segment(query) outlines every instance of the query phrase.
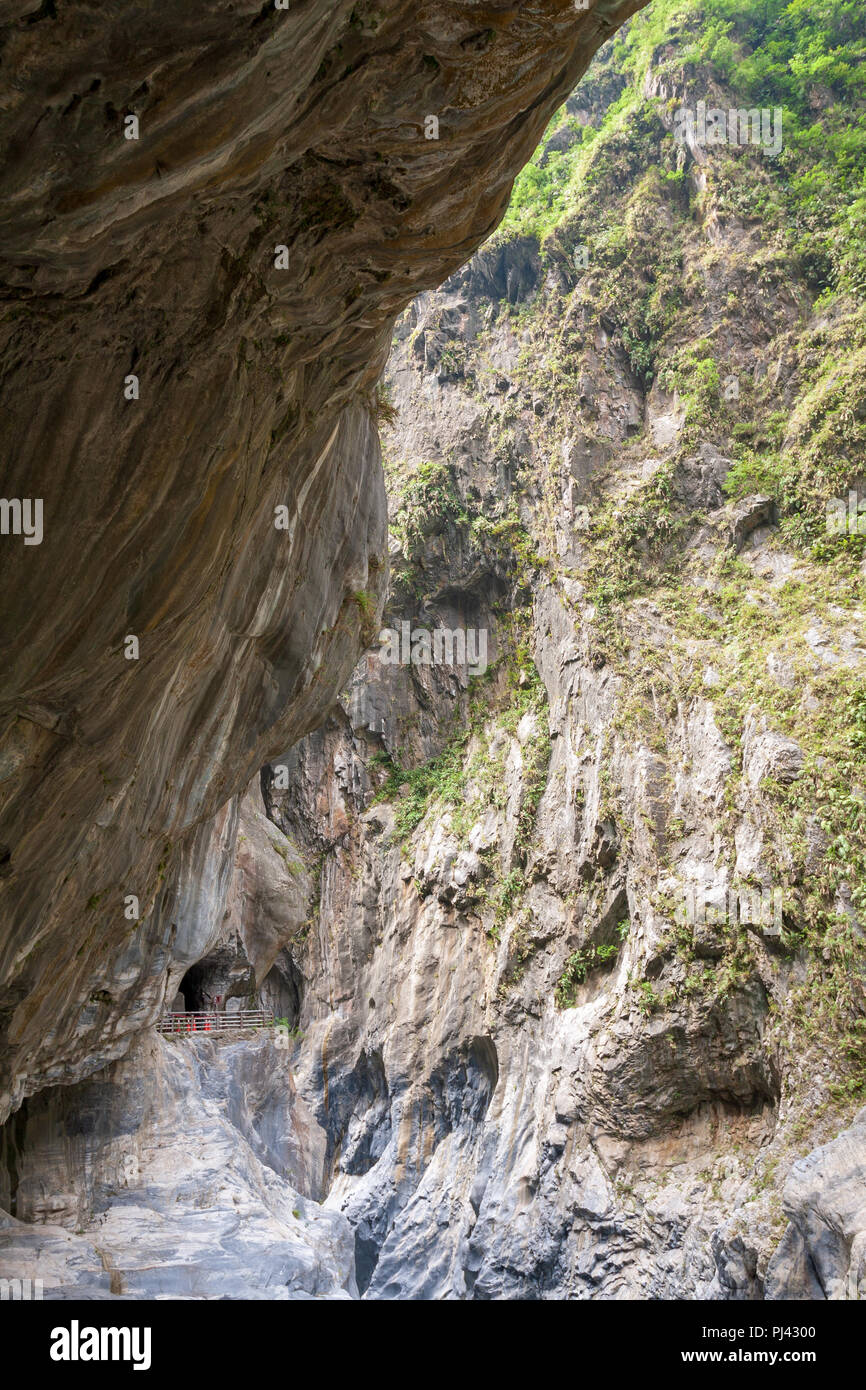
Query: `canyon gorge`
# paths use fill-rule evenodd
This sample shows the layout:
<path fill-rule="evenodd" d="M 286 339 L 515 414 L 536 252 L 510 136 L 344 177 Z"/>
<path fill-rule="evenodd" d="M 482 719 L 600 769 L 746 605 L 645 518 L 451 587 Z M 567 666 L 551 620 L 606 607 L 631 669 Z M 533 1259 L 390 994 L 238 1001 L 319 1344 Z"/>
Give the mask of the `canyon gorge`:
<path fill-rule="evenodd" d="M 857 507 L 866 487 L 866 23 L 851 7 L 710 0 L 385 4 L 92 4 L 0 3 L 3 496 L 43 500 L 41 543 L 2 535 L 0 713 L 0 1279 L 41 1279 L 47 1299 L 468 1300 L 855 1300 L 866 1295 L 866 633 L 866 542 Z M 484 634 L 484 660 L 382 659 L 381 632 Z M 154 1026 L 168 1009 L 203 1010 L 265 1009 L 274 1027 L 165 1037 Z M 706 140 L 698 110 L 779 112 L 781 144 Z"/>

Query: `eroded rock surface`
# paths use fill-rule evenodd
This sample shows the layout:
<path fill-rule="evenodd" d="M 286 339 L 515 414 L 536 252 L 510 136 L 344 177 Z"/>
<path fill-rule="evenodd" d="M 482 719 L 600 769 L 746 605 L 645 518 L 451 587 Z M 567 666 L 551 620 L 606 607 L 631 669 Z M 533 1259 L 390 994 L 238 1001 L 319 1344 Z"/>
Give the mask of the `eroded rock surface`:
<path fill-rule="evenodd" d="M 794 1298 L 863 1299 L 866 1282 L 866 1111 L 860 1111 L 852 1126 L 833 1140 L 795 1163 L 784 1186 L 783 1203 L 791 1222 L 767 1270 L 766 1293 L 767 1298 Z"/>
<path fill-rule="evenodd" d="M 234 1041 L 193 1038 L 176 1041 L 143 1033 L 124 1058 L 78 1086 L 49 1088 L 25 1107 L 3 1134 L 3 1206 L 13 1213 L 0 1224 L 0 1277 L 42 1279 L 45 1298 L 351 1298 L 355 1293 L 353 1236 L 345 1218 L 303 1198 L 286 1180 L 292 1144 L 289 1134 L 285 1053 L 276 1048 L 270 1033 Z"/>
<path fill-rule="evenodd" d="M 735 179 L 711 151 L 673 144 L 673 108 L 706 80 L 670 46 L 650 54 L 648 70 L 614 120 L 606 112 L 635 78 L 599 60 L 535 163 L 542 172 L 573 153 L 587 179 L 543 232 L 512 223 L 438 290 L 423 292 L 397 324 L 385 384 L 385 461 L 390 503 L 390 628 L 486 631 L 489 669 L 471 679 L 465 662 L 390 664 L 370 649 L 311 733 L 274 729 L 263 773 L 190 833 L 154 912 L 166 954 L 147 965 L 158 989 L 272 1004 L 287 1022 L 277 1033 L 233 1042 L 144 1040 L 99 1077 L 35 1096 L 4 1130 L 16 1213 L 49 1225 L 13 1225 L 0 1243 L 17 1260 L 41 1238 L 56 1295 L 70 1285 L 112 1296 L 96 1265 L 109 1257 L 125 1288 L 213 1295 L 235 1288 L 340 1297 L 356 1288 L 369 1299 L 853 1298 L 863 1293 L 864 867 L 848 831 L 861 823 L 866 708 L 862 553 L 833 549 L 816 529 L 825 490 L 856 469 L 846 456 L 863 409 L 856 359 L 826 352 L 862 332 L 856 304 L 812 305 L 813 280 L 740 205 L 770 177 L 747 151 Z M 57 1155 L 46 1118 L 94 1115 L 100 1144 Z M 176 1121 L 193 1105 L 201 1166 L 164 1135 L 158 1090 Z M 355 591 L 347 612 L 374 649 L 380 603 Z M 165 1194 L 181 1186 L 176 1228 L 188 1258 L 177 1262 L 166 1245 Z M 140 1162 L 140 1187 L 110 1184 L 111 1163 L 128 1155 Z M 146 1253 L 165 1275 L 143 1275 L 129 1219 L 141 1211 Z M 823 421 L 834 419 L 837 472 L 814 477 L 827 452 Z M 269 1238 L 276 1252 L 261 1276 L 249 1270 L 255 1246 Z M 218 1234 L 215 1254 L 196 1244 L 197 1221 Z M 248 1214 L 246 1246 L 235 1243 L 234 1206 Z M 147 996 L 123 1026 L 140 1030 L 150 1010 Z M 158 1088 L 141 1092 L 141 1067 L 151 1060 Z M 124 965 L 131 982 L 142 967 L 133 941 Z M 742 439 L 754 440 L 754 478 L 744 466 Z M 767 439 L 780 450 L 773 497 Z M 228 1156 L 226 1181 L 212 1163 L 215 1143 Z M 296 1192 L 299 1228 L 285 1217 Z"/>
<path fill-rule="evenodd" d="M 296 1083 L 326 1142 L 320 1196 L 354 1225 L 359 1285 L 367 1298 L 856 1298 L 863 1277 L 862 1134 L 864 942 L 859 860 L 836 856 L 858 814 L 845 799 L 864 774 L 843 714 L 864 687 L 862 567 L 827 570 L 782 527 L 771 497 L 751 486 L 730 497 L 737 434 L 784 403 L 794 448 L 808 448 L 805 360 L 824 321 L 797 323 L 808 289 L 789 275 L 757 313 L 758 281 L 774 259 L 756 231 L 719 212 L 720 190 L 686 199 L 644 164 L 708 183 L 666 139 L 667 108 L 639 108 L 627 133 L 612 128 L 586 159 L 592 189 L 543 241 L 505 232 L 434 294 L 422 295 L 399 323 L 385 380 L 397 417 L 385 434 L 393 587 L 384 621 L 393 629 L 488 628 L 492 670 L 471 683 L 464 667 L 363 661 L 325 728 L 278 757 L 264 776 L 268 812 L 297 845 L 318 880 L 311 926 L 290 948 L 302 981 Z M 626 331 L 632 297 L 657 290 L 677 256 L 690 276 L 668 282 L 676 302 L 649 381 Z M 712 339 L 714 370 L 754 374 L 748 404 L 701 411 L 687 397 L 693 365 L 677 370 L 677 354 Z M 587 272 L 573 257 L 588 242 Z"/>
<path fill-rule="evenodd" d="M 0 339 L 5 497 L 43 500 L 42 544 L 2 537 L 0 891 L 3 919 L 0 1013 L 4 1070 L 0 1114 L 43 1085 L 72 1081 L 117 1055 L 162 1006 L 187 877 L 207 874 L 211 823 L 268 758 L 318 724 L 356 661 L 362 635 L 376 623 L 385 579 L 385 508 L 371 391 L 386 357 L 392 321 L 411 297 L 462 262 L 502 215 L 513 176 L 600 43 L 640 0 L 600 0 L 588 14 L 556 0 L 489 6 L 308 0 L 282 11 L 256 0 L 230 5 L 40 5 L 8 0 L 0 17 L 5 96 L 0 112 L 2 297 Z M 439 118 L 439 140 L 425 138 L 427 115 Z"/>

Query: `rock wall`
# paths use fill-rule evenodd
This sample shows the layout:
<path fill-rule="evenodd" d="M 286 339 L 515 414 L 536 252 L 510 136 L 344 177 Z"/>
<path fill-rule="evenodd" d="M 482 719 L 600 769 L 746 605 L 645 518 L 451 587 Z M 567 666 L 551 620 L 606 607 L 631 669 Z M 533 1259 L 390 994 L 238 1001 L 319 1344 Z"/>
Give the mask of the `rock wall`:
<path fill-rule="evenodd" d="M 384 433 L 392 531 L 390 629 L 489 628 L 492 669 L 470 682 L 466 668 L 363 660 L 326 727 L 278 758 L 263 778 L 269 815 L 296 842 L 318 880 L 312 926 L 291 948 L 302 982 L 296 1083 L 326 1142 L 320 1197 L 354 1226 L 359 1287 L 368 1299 L 835 1298 L 863 1297 L 863 938 L 857 855 L 833 850 L 859 814 L 845 800 L 845 781 L 864 775 L 847 724 L 866 672 L 862 556 L 804 546 L 772 496 L 735 482 L 741 440 L 783 404 L 793 444 L 805 454 L 821 414 L 807 409 L 821 361 L 811 342 L 827 331 L 823 307 L 811 314 L 809 281 L 753 222 L 725 213 L 721 172 L 674 146 L 659 110 L 637 103 L 631 125 L 604 131 L 585 169 L 593 200 L 545 240 L 506 231 L 436 293 L 420 297 L 399 323 L 385 380 L 396 419 Z M 622 317 L 678 257 L 677 302 L 650 378 L 638 368 Z M 678 376 L 669 367 L 707 331 L 717 377 L 734 376 L 742 393 L 704 408 L 692 398 L 697 363 Z M 862 306 L 841 300 L 832 313 L 860 343 Z M 610 270 L 646 255 L 645 265 L 611 296 Z M 627 229 L 616 258 L 604 260 L 607 221 Z M 570 250 L 593 227 L 588 274 Z M 601 64 L 586 85 L 619 96 Z M 863 393 L 851 377 L 851 409 Z"/>
<path fill-rule="evenodd" d="M 864 863 L 858 847 L 866 741 L 863 545 L 826 541 L 823 503 L 860 476 L 864 305 L 849 294 L 819 295 L 812 262 L 792 254 L 766 214 L 772 177 L 752 150 L 729 157 L 672 141 L 674 107 L 707 93 L 727 105 L 739 98 L 681 56 L 689 25 L 639 71 L 602 55 L 533 160 L 534 202 L 519 191 L 505 226 L 460 272 L 416 299 L 397 324 L 376 411 L 382 419 L 390 520 L 387 608 L 381 499 L 366 491 L 350 436 L 336 435 L 337 493 L 322 452 L 310 493 L 349 518 L 339 487 L 345 473 L 376 534 L 374 570 L 346 585 L 343 653 L 297 708 L 273 691 L 280 719 L 248 737 L 244 773 L 215 716 L 215 745 L 235 769 L 216 815 L 197 820 L 156 867 L 166 877 L 149 918 L 91 1001 L 114 1018 L 48 1037 L 60 1081 L 136 1041 L 127 1056 L 90 1078 L 30 1098 L 4 1128 L 2 1272 L 46 1278 L 52 1296 L 354 1296 L 378 1299 L 853 1298 L 864 1296 Z M 286 1024 L 275 1036 L 168 1043 L 141 1029 L 175 990 L 273 1005 Z M 467 663 L 385 663 L 375 648 L 380 621 L 392 629 L 486 632 L 485 668 L 471 676 Z M 356 443 L 371 441 L 372 400 L 352 406 Z M 185 760 L 176 766 L 218 778 L 223 756 Z M 373 377 L 340 359 L 350 397 Z M 541 6 L 501 21 L 532 34 Z M 556 186 L 573 159 L 572 199 L 559 206 Z M 288 584 L 320 583 L 306 556 Z M 239 731 L 249 696 L 230 686 Z M 201 703 L 183 727 L 200 736 Z M 359 638 L 370 649 L 349 675 Z"/>
<path fill-rule="evenodd" d="M 602 0 L 587 14 L 560 0 L 475 8 L 440 0 L 423 6 L 304 0 L 287 10 L 252 0 L 233 5 L 47 4 L 6 0 L 0 21 L 6 92 L 0 113 L 2 297 L 0 388 L 7 441 L 3 498 L 42 504 L 41 544 L 3 529 L 0 658 L 5 676 L 0 707 L 1 1115 L 43 1086 L 76 1080 L 119 1054 L 161 1007 L 174 954 L 186 876 L 220 875 L 208 849 L 214 821 L 273 753 L 317 726 L 355 662 L 363 634 L 376 621 L 385 583 L 385 510 L 372 396 L 395 316 L 419 289 L 440 282 L 498 222 L 514 175 L 603 38 L 640 5 L 638 0 Z M 426 116 L 438 116 L 439 140 L 425 138 Z"/>
<path fill-rule="evenodd" d="M 49 1088 L 24 1106 L 3 1132 L 3 1206 L 11 1212 L 0 1219 L 0 1277 L 42 1279 L 45 1298 L 86 1299 L 162 1297 L 256 1299 L 350 1298 L 355 1295 L 353 1235 L 345 1219 L 305 1199 L 285 1178 L 299 1141 L 290 1126 L 285 1059 L 268 1034 L 229 1041 L 192 1038 L 176 1041 L 145 1032 L 121 1060 L 78 1086 Z"/>

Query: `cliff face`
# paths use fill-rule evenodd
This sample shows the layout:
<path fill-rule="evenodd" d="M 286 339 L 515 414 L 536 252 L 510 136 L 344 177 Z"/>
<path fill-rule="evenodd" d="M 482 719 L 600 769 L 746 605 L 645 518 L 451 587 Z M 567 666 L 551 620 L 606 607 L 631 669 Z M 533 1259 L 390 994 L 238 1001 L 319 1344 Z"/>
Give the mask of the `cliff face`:
<path fill-rule="evenodd" d="M 104 1013 L 46 1040 L 59 1079 L 93 1068 L 141 1029 L 130 1054 L 89 1079 L 30 1098 L 2 1132 L 2 1274 L 47 1278 L 51 1292 L 396 1298 L 861 1298 L 866 1292 L 864 981 L 866 679 L 863 534 L 828 534 L 824 507 L 866 476 L 866 267 L 850 153 L 859 106 L 837 70 L 830 88 L 800 63 L 782 158 L 674 137 L 679 109 L 748 107 L 775 83 L 758 31 L 713 27 L 714 0 L 697 3 L 677 23 L 663 2 L 598 57 L 519 179 L 504 226 L 466 266 L 417 298 L 397 323 L 376 411 L 381 417 L 390 532 L 386 542 L 368 405 L 351 404 L 293 514 L 291 578 L 261 632 L 231 626 L 230 677 L 184 663 L 170 778 L 193 777 L 207 811 L 173 842 L 152 914 L 119 957 L 113 936 L 87 938 L 124 986 L 92 1000 Z M 164 1041 L 143 1027 L 178 987 L 192 1007 L 213 996 L 266 1003 L 285 1021 L 277 1038 Z M 386 286 L 368 286 L 364 322 L 338 316 L 293 381 L 353 397 L 374 379 L 344 344 L 384 343 Z M 298 657 L 299 695 L 281 681 L 282 611 L 318 630 L 305 595 L 321 583 L 344 606 L 338 658 Z M 487 635 L 482 662 L 383 662 L 375 641 L 379 627 Z M 412 234 L 419 283 L 433 285 L 459 260 L 461 191 L 441 176 L 442 220 Z M 399 167 L 440 180 L 442 152 L 404 143 Z M 317 523 L 343 529 L 324 573 L 307 563 Z M 225 695 L 249 760 L 201 713 Z M 489 20 L 518 28 L 528 56 L 541 6 Z M 404 52 L 426 54 L 436 30 L 426 9 Z M 243 575 L 272 555 L 248 529 Z M 263 672 L 261 701 L 235 683 L 251 662 Z M 301 453 L 265 450 L 285 483 Z M 249 717 L 272 697 L 279 715 L 267 731 Z M 469 45 L 476 76 L 492 58 L 486 39 Z M 348 551 L 380 561 L 357 569 L 340 589 Z M 133 785 L 116 804 L 119 826 L 138 795 Z M 449 244 L 422 266 L 424 236 Z M 327 242 L 348 234 L 330 205 Z M 269 534 L 278 486 L 260 506 Z M 54 979 L 33 984 L 34 997 L 54 998 Z M 225 791 L 208 803 L 210 769 Z M 550 86 L 532 59 L 526 80 Z M 190 696 L 200 668 L 208 699 Z M 319 423 L 301 415 L 290 439 Z M 370 649 L 350 674 L 359 639 Z"/>
<path fill-rule="evenodd" d="M 377 622 L 385 580 L 385 508 L 372 397 L 395 316 L 419 289 L 440 282 L 497 223 L 514 175 L 602 39 L 639 4 L 604 0 L 585 14 L 558 0 L 472 11 L 451 3 L 373 5 L 305 0 L 286 11 L 255 3 L 172 6 L 7 3 L 0 17 L 6 95 L 0 111 L 2 291 L 0 374 L 6 440 L 3 497 L 42 505 L 42 543 L 2 535 L 0 773 L 2 1115 L 43 1085 L 74 1080 L 118 1054 L 163 1005 L 169 970 L 198 960 L 216 932 L 203 904 L 218 901 L 232 856 L 214 849 L 214 835 L 232 837 L 230 802 L 267 758 L 318 724 L 353 667 L 363 635 Z M 439 139 L 427 139 L 426 117 L 437 117 Z"/>
<path fill-rule="evenodd" d="M 301 1106 L 295 1105 L 284 1057 L 267 1033 L 225 1041 L 200 1037 L 171 1042 L 149 1032 L 136 1039 L 124 1059 L 79 1085 L 47 1088 L 6 1126 L 2 1140 L 1 1204 L 12 1214 L 0 1216 L 0 1277 L 42 1279 L 46 1299 L 156 1298 L 347 1299 L 356 1296 L 353 1237 L 347 1219 L 304 1198 L 288 1176 L 294 1165 L 295 1137 L 288 1118 L 301 1125 Z"/>
<path fill-rule="evenodd" d="M 326 1141 L 313 1191 L 355 1227 L 358 1283 L 368 1298 L 861 1298 L 865 1290 L 863 857 L 864 561 L 862 536 L 828 537 L 823 505 L 863 474 L 863 299 L 856 273 L 817 285 L 815 261 L 791 250 L 775 184 L 802 174 L 795 149 L 773 173 L 758 152 L 694 149 L 672 139 L 675 110 L 703 96 L 724 109 L 744 101 L 710 69 L 684 65 L 675 42 L 636 72 L 608 52 L 594 66 L 517 189 L 506 229 L 436 293 L 421 297 L 399 323 L 385 379 L 398 418 L 384 431 L 393 581 L 388 628 L 488 630 L 490 671 L 471 681 L 466 667 L 364 660 L 328 724 L 265 772 L 269 817 L 291 837 L 317 878 L 310 924 L 291 949 L 301 980 L 296 1084 Z M 564 164 L 581 176 L 576 205 L 557 209 Z"/>

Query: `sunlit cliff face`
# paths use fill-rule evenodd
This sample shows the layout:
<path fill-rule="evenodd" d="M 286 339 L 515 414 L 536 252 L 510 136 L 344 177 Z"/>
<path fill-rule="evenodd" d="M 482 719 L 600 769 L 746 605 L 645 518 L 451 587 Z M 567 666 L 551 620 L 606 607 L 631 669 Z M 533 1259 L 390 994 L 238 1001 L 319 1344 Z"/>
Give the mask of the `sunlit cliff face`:
<path fill-rule="evenodd" d="M 262 4 L 126 7 L 34 7 L 19 0 L 3 30 L 4 71 L 15 74 L 0 115 L 0 240 L 5 258 L 0 363 L 7 444 L 2 495 L 23 505 L 1 538 L 3 699 L 0 705 L 3 1113 L 42 1083 L 73 1079 L 123 1051 L 130 1035 L 158 1012 L 172 961 L 181 969 L 207 946 L 184 927 L 182 878 L 203 894 L 220 873 L 211 856 L 212 820 L 266 759 L 317 724 L 354 663 L 367 617 L 376 620 L 385 578 L 385 509 L 371 392 L 384 360 L 393 317 L 420 288 L 440 282 L 497 223 L 515 173 L 532 151 L 549 117 L 610 31 L 641 5 L 604 0 L 587 13 L 562 0 L 483 8 L 451 3 L 372 5 L 314 0 L 284 10 Z"/>

